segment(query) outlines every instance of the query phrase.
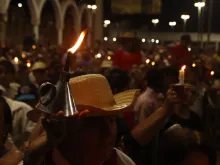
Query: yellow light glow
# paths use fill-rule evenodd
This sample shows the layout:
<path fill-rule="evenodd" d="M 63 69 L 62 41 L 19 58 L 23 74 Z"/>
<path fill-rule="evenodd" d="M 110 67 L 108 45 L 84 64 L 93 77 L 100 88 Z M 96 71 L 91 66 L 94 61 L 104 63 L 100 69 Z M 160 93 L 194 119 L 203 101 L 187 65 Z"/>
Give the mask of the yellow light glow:
<path fill-rule="evenodd" d="M 185 70 L 186 69 L 186 65 L 183 65 L 181 68 L 181 70 Z"/>
<path fill-rule="evenodd" d="M 150 63 L 150 59 L 147 59 L 146 62 L 146 64 L 149 64 Z"/>
<path fill-rule="evenodd" d="M 23 52 L 22 54 L 22 58 L 25 58 L 26 56 Z"/>
<path fill-rule="evenodd" d="M 86 30 L 85 30 L 82 32 L 81 33 L 76 43 L 73 47 L 68 50 L 68 52 L 72 52 L 70 53 L 74 54 L 80 46 L 83 41 L 86 34 Z"/>
<path fill-rule="evenodd" d="M 15 64 L 18 64 L 19 62 L 19 61 L 18 57 L 15 57 L 14 60 Z"/>
<path fill-rule="evenodd" d="M 107 59 L 110 60 L 111 60 L 111 56 L 108 56 Z"/>
<path fill-rule="evenodd" d="M 32 45 L 32 49 L 36 49 L 36 45 Z"/>
<path fill-rule="evenodd" d="M 168 59 L 171 59 L 173 57 L 170 55 L 169 54 Z"/>
<path fill-rule="evenodd" d="M 213 71 L 211 71 L 210 74 L 212 76 L 214 76 L 215 72 Z"/>
<path fill-rule="evenodd" d="M 155 64 L 154 60 L 151 64 L 153 67 Z"/>
<path fill-rule="evenodd" d="M 31 67 L 31 63 L 29 62 L 28 61 L 26 65 L 29 69 Z"/>
<path fill-rule="evenodd" d="M 193 62 L 192 67 L 196 67 L 196 64 L 194 63 Z"/>

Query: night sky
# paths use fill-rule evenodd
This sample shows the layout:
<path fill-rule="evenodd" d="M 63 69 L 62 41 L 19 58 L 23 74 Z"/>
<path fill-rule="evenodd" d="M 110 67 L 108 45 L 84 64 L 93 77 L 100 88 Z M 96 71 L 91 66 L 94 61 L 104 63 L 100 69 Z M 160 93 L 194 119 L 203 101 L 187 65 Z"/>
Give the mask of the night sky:
<path fill-rule="evenodd" d="M 159 18 L 160 22 L 157 28 L 158 31 L 171 31 L 171 29 L 168 24 L 169 21 L 175 21 L 177 22 L 177 26 L 175 27 L 175 31 L 182 31 L 183 23 L 183 22 L 180 18 L 181 14 L 186 13 L 190 15 L 191 17 L 187 24 L 187 31 L 197 31 L 197 8 L 194 7 L 194 4 L 195 0 L 162 0 L 162 5 L 161 14 L 159 15 L 155 15 L 143 14 L 143 13 L 136 15 L 115 15 L 115 14 L 111 12 L 111 0 L 103 0 L 104 2 L 104 17 L 105 19 L 109 19 L 113 22 L 121 22 L 122 20 L 126 20 L 131 22 L 130 24 L 132 29 L 133 28 L 138 29 L 142 27 L 147 27 L 150 31 L 153 27 L 151 20 L 153 18 Z M 215 32 L 220 32 L 220 25 L 218 17 L 219 17 L 220 13 L 220 0 L 213 0 L 214 2 L 213 8 L 212 31 Z M 209 0 L 207 0 L 207 4 L 205 8 L 204 17 L 204 30 L 207 31 L 208 12 L 209 4 L 208 5 Z M 93 3 L 96 1 L 94 0 L 76 0 L 78 4 L 85 3 Z M 11 0 L 15 3 L 19 2 L 17 1 L 23 2 L 28 0 Z"/>
<path fill-rule="evenodd" d="M 153 18 L 158 18 L 160 19 L 160 23 L 157 29 L 157 30 L 162 31 L 171 31 L 171 29 L 168 24 L 169 21 L 175 21 L 177 22 L 177 26 L 175 27 L 175 31 L 182 31 L 183 26 L 183 22 L 180 17 L 183 13 L 189 14 L 191 17 L 187 24 L 187 31 L 197 31 L 197 24 L 198 12 L 197 8 L 194 7 L 194 4 L 195 0 L 162 0 L 162 5 L 161 14 L 159 15 L 140 14 L 136 15 L 126 15 L 128 16 L 122 15 L 115 15 L 111 13 L 110 5 L 110 0 L 106 0 L 109 2 L 106 2 L 105 7 L 105 17 L 114 21 L 115 22 L 119 22 L 122 20 L 130 20 L 132 25 L 132 28 L 136 28 L 137 29 L 143 26 L 147 26 L 150 31 L 153 27 L 151 20 Z M 215 32 L 220 32 L 220 24 L 218 18 L 220 14 L 220 0 L 213 0 L 214 2 L 213 8 L 212 31 Z M 206 8 L 205 6 L 204 15 L 204 30 L 207 31 L 208 11 L 209 4 L 208 2 Z"/>

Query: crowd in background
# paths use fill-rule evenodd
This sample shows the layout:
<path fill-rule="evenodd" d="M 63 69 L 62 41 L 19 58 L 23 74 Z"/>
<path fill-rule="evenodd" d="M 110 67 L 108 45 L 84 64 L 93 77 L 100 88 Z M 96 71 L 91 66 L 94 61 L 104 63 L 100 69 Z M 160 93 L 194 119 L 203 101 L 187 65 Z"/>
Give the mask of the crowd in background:
<path fill-rule="evenodd" d="M 124 151 L 127 155 L 131 157 L 136 164 L 141 165 L 153 164 L 156 165 L 176 165 L 180 164 L 187 165 L 215 165 L 217 161 L 217 153 L 220 142 L 218 136 L 220 125 L 219 107 L 220 71 L 220 57 L 216 51 L 204 50 L 196 51 L 190 46 L 192 42 L 189 35 L 183 35 L 178 43 L 167 46 L 152 44 L 141 47 L 138 39 L 130 37 L 122 37 L 119 41 L 118 49 L 114 50 L 103 48 L 101 41 L 95 41 L 93 49 L 86 48 L 82 46 L 75 54 L 70 57 L 71 65 L 71 73 L 72 77 L 88 74 L 101 74 L 106 77 L 114 94 L 130 89 L 141 89 L 141 93 L 135 102 L 133 108 L 127 111 L 121 116 L 118 117 L 118 134 L 115 146 Z M 63 47 L 50 48 L 48 46 L 32 43 L 23 47 L 10 47 L 10 45 L 4 45 L 1 50 L 0 63 L 0 81 L 1 101 L 4 111 L 4 121 L 3 125 L 7 125 L 4 130 L 9 134 L 0 132 L 0 144 L 8 144 L 4 150 L 0 149 L 0 155 L 4 155 L 9 149 L 16 148 L 23 153 L 28 146 L 28 140 L 31 133 L 35 126 L 26 116 L 27 112 L 34 109 L 40 97 L 39 88 L 43 82 L 47 82 L 56 83 L 59 78 L 59 73 L 63 68 L 63 60 L 67 49 Z M 165 121 L 164 125 L 156 135 L 145 143 L 141 144 L 133 140 L 131 144 L 131 136 L 124 136 L 137 125 L 143 123 L 146 119 L 151 117 L 164 102 L 168 89 L 174 84 L 178 83 L 178 77 L 179 71 L 183 65 L 186 65 L 185 78 L 185 82 L 193 92 L 183 105 L 174 107 L 174 113 Z"/>

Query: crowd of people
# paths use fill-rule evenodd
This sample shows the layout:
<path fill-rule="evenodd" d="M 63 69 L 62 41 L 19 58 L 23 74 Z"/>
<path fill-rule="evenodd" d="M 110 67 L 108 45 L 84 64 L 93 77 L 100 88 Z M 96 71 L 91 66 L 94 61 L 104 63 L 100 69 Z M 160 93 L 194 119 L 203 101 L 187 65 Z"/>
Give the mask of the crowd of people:
<path fill-rule="evenodd" d="M 48 114 L 36 109 L 37 104 L 43 105 L 50 109 L 52 108 L 49 103 L 57 94 L 53 89 L 47 90 L 44 86 L 64 81 L 60 75 L 64 67 L 65 55 L 68 49 L 61 47 L 52 49 L 42 45 L 31 45 L 23 50 L 21 46 L 15 48 L 7 46 L 2 47 L 0 61 L 0 165 L 11 165 L 22 164 L 29 165 L 39 165 L 43 164 L 52 165 L 131 165 L 216 165 L 218 152 L 220 145 L 219 137 L 220 123 L 219 109 L 220 89 L 219 75 L 220 57 L 213 51 L 193 51 L 192 42 L 189 35 L 183 35 L 178 43 L 168 46 L 152 44 L 142 47 L 138 39 L 131 37 L 123 37 L 119 40 L 120 46 L 115 50 L 104 48 L 99 40 L 95 42 L 93 49 L 87 49 L 82 46 L 75 54 L 67 58 L 70 65 L 69 82 L 70 92 L 74 101 L 67 105 L 48 118 Z M 185 75 L 185 83 L 181 84 L 184 88 L 182 94 L 175 87 L 179 82 L 179 71 L 184 64 L 186 66 Z M 67 117 L 64 110 L 71 107 L 76 108 L 77 113 Z M 66 118 L 65 122 L 60 122 L 59 118 Z M 60 85 L 61 89 L 65 87 Z"/>

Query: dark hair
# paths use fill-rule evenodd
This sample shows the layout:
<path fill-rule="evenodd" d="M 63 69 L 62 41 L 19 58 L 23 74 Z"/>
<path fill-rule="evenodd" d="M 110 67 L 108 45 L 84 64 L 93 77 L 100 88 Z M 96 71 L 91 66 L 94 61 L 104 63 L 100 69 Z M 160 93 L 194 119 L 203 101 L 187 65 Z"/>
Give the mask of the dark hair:
<path fill-rule="evenodd" d="M 128 87 L 130 80 L 130 79 L 127 72 L 123 71 L 119 69 L 112 69 L 107 77 L 107 79 L 113 92 L 113 93 L 117 93 L 121 92 L 127 87 Z"/>
<path fill-rule="evenodd" d="M 181 36 L 181 41 L 191 41 L 191 36 L 187 34 L 185 34 Z"/>
<path fill-rule="evenodd" d="M 155 90 L 160 89 L 162 85 L 164 80 L 164 76 L 162 70 L 161 70 L 157 68 L 154 68 L 150 69 L 147 73 L 146 78 L 148 86 L 147 84 L 147 86 Z"/>
<path fill-rule="evenodd" d="M 15 74 L 16 72 L 14 65 L 9 61 L 5 60 L 1 61 L 0 60 L 0 65 L 4 66 L 6 70 L 7 73 L 10 73 Z"/>

